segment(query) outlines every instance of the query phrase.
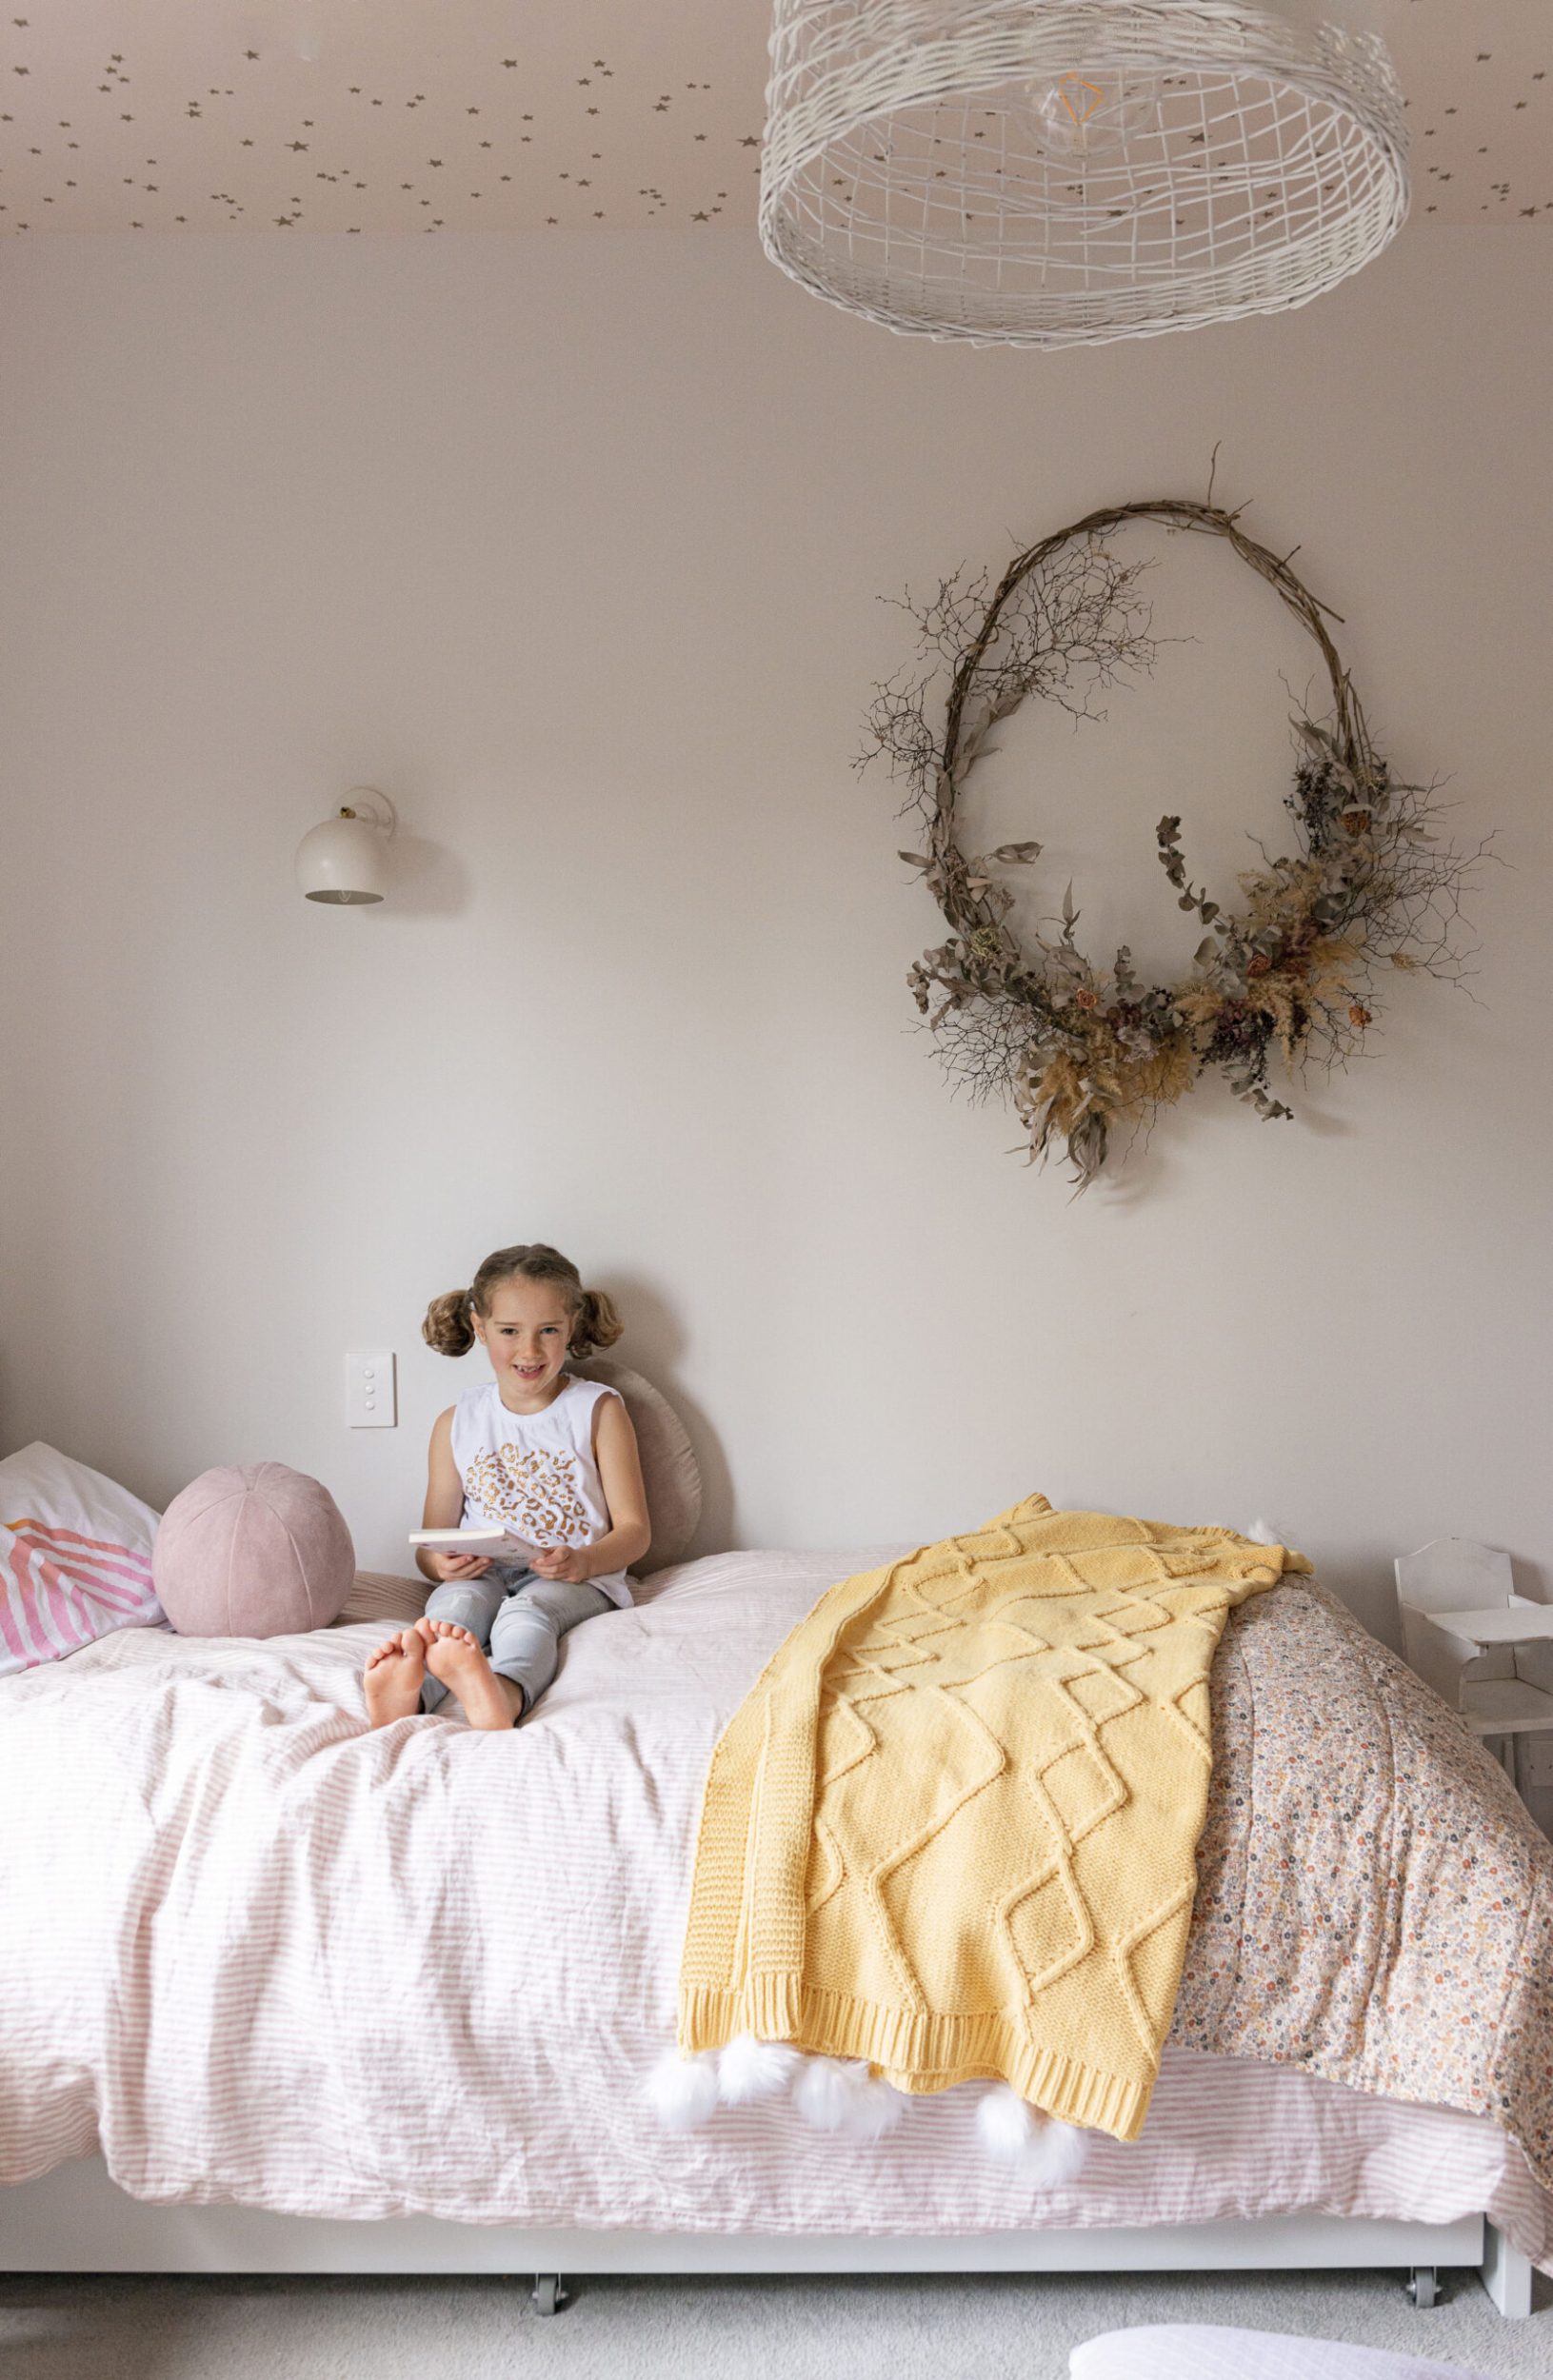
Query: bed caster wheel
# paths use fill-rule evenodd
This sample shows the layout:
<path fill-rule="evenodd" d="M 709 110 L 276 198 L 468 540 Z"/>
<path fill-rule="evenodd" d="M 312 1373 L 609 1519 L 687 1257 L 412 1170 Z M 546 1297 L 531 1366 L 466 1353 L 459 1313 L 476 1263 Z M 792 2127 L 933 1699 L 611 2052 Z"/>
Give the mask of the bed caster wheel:
<path fill-rule="evenodd" d="M 561 2276 L 553 2273 L 536 2274 L 530 2299 L 538 2314 L 545 2316 L 554 2315 L 568 2303 L 567 2294 L 562 2286 Z"/>
<path fill-rule="evenodd" d="M 1405 2286 L 1405 2293 L 1415 2308 L 1421 2311 L 1429 2310 L 1439 2302 L 1440 2292 L 1437 2267 L 1418 2267 L 1412 2269 Z"/>

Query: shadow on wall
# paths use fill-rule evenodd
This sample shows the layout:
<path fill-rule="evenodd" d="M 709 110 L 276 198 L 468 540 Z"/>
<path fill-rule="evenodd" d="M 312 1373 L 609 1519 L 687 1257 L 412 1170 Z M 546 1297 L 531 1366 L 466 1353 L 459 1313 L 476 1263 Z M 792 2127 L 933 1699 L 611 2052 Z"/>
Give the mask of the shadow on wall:
<path fill-rule="evenodd" d="M 694 1448 L 703 1485 L 703 1514 L 688 1554 L 690 1558 L 728 1550 L 733 1544 L 733 1490 L 731 1474 L 719 1438 L 703 1409 L 683 1390 L 676 1376 L 677 1359 L 683 1352 L 684 1335 L 674 1311 L 650 1285 L 631 1274 L 601 1274 L 597 1282 L 616 1302 L 629 1325 L 618 1348 L 609 1351 L 651 1381 L 677 1411 Z"/>
<path fill-rule="evenodd" d="M 1295 1530 L 1295 1540 L 1312 1558 L 1319 1582 L 1335 1596 L 1361 1622 L 1368 1632 L 1399 1656 L 1403 1650 L 1391 1552 L 1380 1548 L 1349 1549 L 1341 1554 L 1313 1553 Z"/>
<path fill-rule="evenodd" d="M 1119 1133 L 1114 1143 L 1114 1160 L 1082 1195 L 1112 1212 L 1121 1213 L 1146 1206 L 1179 1186 L 1185 1175 L 1179 1153 L 1181 1136 L 1190 1122 L 1214 1110 L 1226 1115 L 1239 1103 L 1224 1081 L 1210 1076 L 1199 1080 L 1180 1106 L 1164 1108 L 1128 1133 Z M 1275 1085 L 1281 1097 L 1291 1100 L 1301 1127 L 1328 1142 L 1355 1139 L 1355 1125 L 1322 1103 L 1322 1077 L 1319 1069 L 1294 1084 Z M 1283 1119 L 1258 1123 L 1255 1128 L 1280 1134 L 1288 1128 Z M 1252 1121 L 1247 1108 L 1244 1121 L 1248 1126 Z"/>
<path fill-rule="evenodd" d="M 395 917 L 449 917 L 462 914 L 468 905 L 469 877 L 464 863 L 450 848 L 400 830 L 388 846 L 389 883 L 387 900 L 360 913 L 368 920 Z"/>

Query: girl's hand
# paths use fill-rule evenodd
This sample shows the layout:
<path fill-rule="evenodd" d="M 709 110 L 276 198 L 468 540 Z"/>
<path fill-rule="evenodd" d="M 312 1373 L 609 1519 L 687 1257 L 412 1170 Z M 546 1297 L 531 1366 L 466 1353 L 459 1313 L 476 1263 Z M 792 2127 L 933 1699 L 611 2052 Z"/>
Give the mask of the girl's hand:
<path fill-rule="evenodd" d="M 570 1583 L 585 1583 L 589 1576 L 583 1551 L 574 1548 L 554 1547 L 538 1550 L 529 1565 L 536 1576 L 548 1579 Z"/>
<path fill-rule="evenodd" d="M 484 1575 L 491 1566 L 489 1557 L 457 1554 L 442 1549 L 429 1551 L 429 1558 L 440 1578 L 446 1581 L 472 1580 Z"/>

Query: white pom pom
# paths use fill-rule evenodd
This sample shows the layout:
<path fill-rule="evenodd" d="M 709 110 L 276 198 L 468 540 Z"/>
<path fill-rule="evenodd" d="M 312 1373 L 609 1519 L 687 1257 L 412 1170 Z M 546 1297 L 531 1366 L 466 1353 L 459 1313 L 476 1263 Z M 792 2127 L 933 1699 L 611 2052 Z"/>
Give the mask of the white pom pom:
<path fill-rule="evenodd" d="M 998 2085 L 982 2094 L 976 2112 L 976 2129 L 982 2146 L 988 2154 L 1005 2162 L 1020 2162 L 1028 2149 L 1035 2132 L 1035 2114 L 1024 2098 L 1006 2085 Z"/>
<path fill-rule="evenodd" d="M 881 2077 L 871 2077 L 853 2091 L 845 2112 L 841 2129 L 846 2136 L 865 2141 L 873 2141 L 893 2131 L 901 2122 L 908 2103 L 906 2095 L 898 2092 Z"/>
<path fill-rule="evenodd" d="M 731 2039 L 719 2054 L 717 2073 L 718 2095 L 725 2104 L 742 2105 L 768 2098 L 787 2089 L 801 2053 L 788 2043 L 762 2041 L 747 2032 Z"/>
<path fill-rule="evenodd" d="M 795 2102 L 803 2118 L 816 2129 L 861 2140 L 874 2140 L 895 2128 L 905 2112 L 906 2098 L 880 2078 L 871 2076 L 867 2060 L 841 2060 L 821 2056 L 805 2057 L 794 2090 Z"/>
<path fill-rule="evenodd" d="M 1075 2179 L 1086 2161 L 1090 2141 L 1090 2132 L 1052 2117 L 1037 2123 L 1034 2137 L 1019 2167 L 1022 2174 L 1046 2188 L 1059 2189 Z"/>
<path fill-rule="evenodd" d="M 646 2093 L 660 2121 L 669 2130 L 687 2131 L 704 2124 L 715 2111 L 718 2095 L 717 2060 L 710 2052 L 683 2059 L 676 2051 L 667 2051 L 656 2062 L 645 2086 Z"/>
<path fill-rule="evenodd" d="M 1244 1533 L 1249 1541 L 1267 1546 L 1286 1544 L 1287 1540 L 1281 1533 L 1265 1520 L 1259 1518 Z"/>
<path fill-rule="evenodd" d="M 986 2091 L 978 2104 L 976 2121 L 979 2139 L 988 2154 L 1016 2167 L 1023 2177 L 1048 2188 L 1059 2188 L 1077 2176 L 1087 2156 L 1088 2133 L 1084 2130 L 1040 2114 L 1006 2084 Z"/>
<path fill-rule="evenodd" d="M 844 2061 L 823 2056 L 806 2057 L 794 2087 L 794 2101 L 804 2120 L 819 2131 L 841 2131 L 849 2100 L 855 2092 L 859 2073 L 866 2075 L 866 2068 L 859 2061 Z"/>

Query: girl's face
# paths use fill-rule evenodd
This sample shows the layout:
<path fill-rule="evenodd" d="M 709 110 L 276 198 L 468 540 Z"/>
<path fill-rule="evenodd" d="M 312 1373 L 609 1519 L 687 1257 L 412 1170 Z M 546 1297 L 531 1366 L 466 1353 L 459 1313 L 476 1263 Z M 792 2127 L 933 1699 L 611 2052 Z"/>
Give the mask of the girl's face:
<path fill-rule="evenodd" d="M 574 1316 L 558 1284 L 514 1276 L 496 1286 L 488 1315 L 473 1317 L 474 1329 L 489 1359 L 503 1402 L 515 1410 L 538 1410 L 548 1402 L 566 1361 Z"/>

